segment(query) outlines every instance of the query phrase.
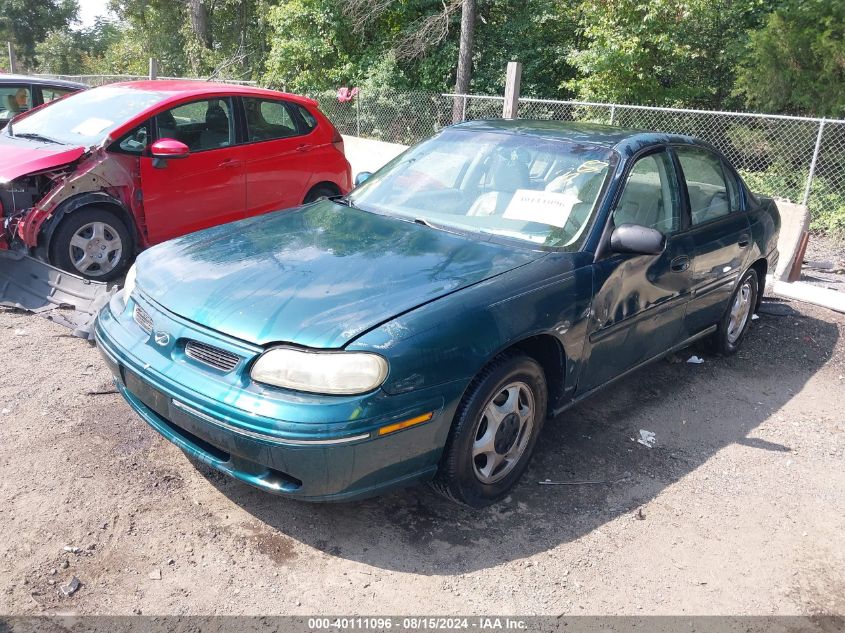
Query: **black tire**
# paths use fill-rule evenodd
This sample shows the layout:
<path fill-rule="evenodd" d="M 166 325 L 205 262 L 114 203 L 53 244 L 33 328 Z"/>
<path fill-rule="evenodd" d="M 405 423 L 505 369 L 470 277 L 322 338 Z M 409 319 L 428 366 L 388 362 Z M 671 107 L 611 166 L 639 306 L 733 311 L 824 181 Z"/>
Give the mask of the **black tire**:
<path fill-rule="evenodd" d="M 325 184 L 320 184 L 312 188 L 306 195 L 302 204 L 306 204 L 314 202 L 322 198 L 339 195 L 339 191 L 331 185 Z"/>
<path fill-rule="evenodd" d="M 535 360 L 523 355 L 507 355 L 495 359 L 472 381 L 457 409 L 436 477 L 432 483 L 434 489 L 451 500 L 475 508 L 482 508 L 504 498 L 521 476 L 527 466 L 546 417 L 547 409 L 547 386 L 543 370 Z M 511 392 L 504 391 L 506 387 L 517 388 L 517 409 L 528 403 L 527 389 L 533 400 L 530 428 L 527 413 L 525 423 L 520 422 L 519 414 L 513 413 L 504 419 L 516 414 L 517 422 L 502 422 L 498 427 L 499 433 L 494 434 L 495 457 L 489 464 L 491 481 L 482 481 L 483 472 L 488 466 L 486 455 L 473 455 L 476 442 L 483 439 L 491 429 L 487 427 L 486 408 L 497 403 L 507 404 L 511 402 Z M 507 447 L 515 449 L 522 445 L 518 456 L 503 467 L 504 461 L 493 467 L 495 460 L 507 453 Z M 513 432 L 513 424 L 523 426 Z M 513 444 L 508 439 L 514 434 Z"/>
<path fill-rule="evenodd" d="M 708 341 L 711 351 L 723 356 L 729 356 L 735 354 L 740 347 L 749 329 L 753 315 L 756 310 L 759 291 L 759 279 L 755 269 L 749 269 L 742 277 L 729 301 L 724 314 L 718 325 L 717 330 Z M 748 305 L 748 311 L 741 323 L 734 323 L 732 316 L 734 307 L 742 293 L 747 291 L 748 295 L 745 299 Z"/>
<path fill-rule="evenodd" d="M 50 263 L 62 269 L 89 279 L 106 282 L 119 278 L 125 274 L 134 257 L 134 244 L 129 230 L 122 219 L 106 208 L 90 206 L 69 213 L 60 223 L 51 240 L 49 253 Z M 72 257 L 72 239 L 79 233 L 87 234 L 95 223 L 104 227 L 103 238 L 97 253 L 92 253 L 92 258 L 104 253 L 105 260 L 101 264 L 95 259 L 93 263 L 89 263 L 84 270 L 77 266 L 74 261 L 82 261 L 77 257 Z M 115 239 L 120 240 L 120 250 L 109 251 L 110 246 L 114 244 Z M 80 256 L 85 254 L 81 247 L 73 246 L 73 252 Z M 89 241 L 93 248 L 96 238 L 92 231 Z"/>

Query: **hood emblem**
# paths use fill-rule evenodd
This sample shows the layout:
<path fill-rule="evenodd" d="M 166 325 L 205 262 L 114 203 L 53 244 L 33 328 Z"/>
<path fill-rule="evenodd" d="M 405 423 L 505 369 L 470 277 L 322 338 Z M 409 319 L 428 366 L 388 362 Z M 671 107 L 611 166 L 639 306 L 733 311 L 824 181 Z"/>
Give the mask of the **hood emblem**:
<path fill-rule="evenodd" d="M 166 332 L 160 331 L 156 331 L 153 336 L 155 343 L 160 346 L 165 346 L 169 344 L 170 340 L 170 336 Z"/>

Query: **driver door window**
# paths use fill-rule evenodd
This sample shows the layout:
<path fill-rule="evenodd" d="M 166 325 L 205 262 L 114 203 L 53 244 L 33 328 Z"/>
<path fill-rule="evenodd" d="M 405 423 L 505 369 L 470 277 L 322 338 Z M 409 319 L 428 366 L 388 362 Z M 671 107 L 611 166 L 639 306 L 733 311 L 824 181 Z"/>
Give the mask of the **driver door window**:
<path fill-rule="evenodd" d="M 680 198 L 673 163 L 667 152 L 663 151 L 642 158 L 635 164 L 629 175 L 613 216 L 615 227 L 624 224 L 636 224 L 655 229 L 665 234 L 675 233 L 680 227 Z"/>
<path fill-rule="evenodd" d="M 207 150 L 229 147 L 235 144 L 235 126 L 231 98 L 219 98 L 194 102 L 181 105 L 156 115 L 157 139 L 171 138 L 186 144 L 192 153 Z"/>

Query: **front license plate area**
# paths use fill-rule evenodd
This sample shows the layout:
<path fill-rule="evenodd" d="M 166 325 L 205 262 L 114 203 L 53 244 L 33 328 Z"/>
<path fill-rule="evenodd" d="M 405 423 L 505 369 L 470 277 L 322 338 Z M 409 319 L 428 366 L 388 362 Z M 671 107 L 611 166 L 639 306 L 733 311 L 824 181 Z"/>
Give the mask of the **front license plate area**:
<path fill-rule="evenodd" d="M 163 393 L 151 386 L 131 371 L 124 368 L 124 379 L 126 387 L 141 402 L 161 416 L 166 419 L 169 417 L 169 398 Z"/>

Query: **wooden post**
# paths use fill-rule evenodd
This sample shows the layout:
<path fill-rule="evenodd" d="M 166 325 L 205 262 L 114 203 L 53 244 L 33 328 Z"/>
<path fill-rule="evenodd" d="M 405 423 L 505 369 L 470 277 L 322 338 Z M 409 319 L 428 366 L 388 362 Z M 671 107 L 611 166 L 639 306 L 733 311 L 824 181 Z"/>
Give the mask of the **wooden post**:
<path fill-rule="evenodd" d="M 157 59 L 151 57 L 149 60 L 149 80 L 155 80 L 158 75 L 158 63 Z"/>
<path fill-rule="evenodd" d="M 515 119 L 518 115 L 518 102 L 520 94 L 520 89 L 522 66 L 520 62 L 512 61 L 507 64 L 505 91 L 503 109 L 503 118 L 508 119 Z"/>
<path fill-rule="evenodd" d="M 13 43 L 11 42 L 7 42 L 8 53 L 9 67 L 9 74 L 17 74 L 17 63 Z"/>

